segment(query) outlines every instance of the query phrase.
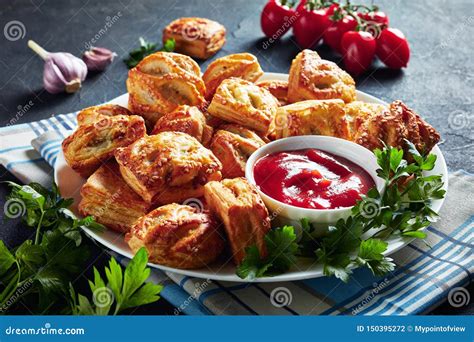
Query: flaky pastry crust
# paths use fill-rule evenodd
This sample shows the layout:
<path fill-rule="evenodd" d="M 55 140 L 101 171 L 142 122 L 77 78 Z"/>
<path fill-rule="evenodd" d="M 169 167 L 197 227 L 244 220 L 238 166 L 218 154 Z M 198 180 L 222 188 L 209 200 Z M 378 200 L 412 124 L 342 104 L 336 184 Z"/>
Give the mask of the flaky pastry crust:
<path fill-rule="evenodd" d="M 344 104 L 343 100 L 308 100 L 295 103 L 278 108 L 276 115 L 269 130 L 271 139 L 279 139 L 292 136 L 307 135 L 324 135 L 337 137 L 348 140 L 350 139 L 350 134 L 348 124 L 345 117 Z"/>
<path fill-rule="evenodd" d="M 208 108 L 208 112 L 212 115 L 229 122 L 238 124 L 255 130 L 261 132 L 266 132 L 275 114 L 278 107 L 278 101 L 269 91 L 243 79 L 235 78 L 230 78 L 223 81 L 218 88 Z"/>
<path fill-rule="evenodd" d="M 203 79 L 206 86 L 206 99 L 211 100 L 219 85 L 225 80 L 232 77 L 237 77 L 252 82 L 256 81 L 264 74 L 259 64 L 257 59 L 254 55 L 247 53 L 239 53 L 225 56 L 217 59 L 210 63 L 203 75 Z"/>
<path fill-rule="evenodd" d="M 150 205 L 131 189 L 123 179 L 120 173 L 118 165 L 115 161 L 109 161 L 97 169 L 88 179 L 81 189 L 81 200 L 79 204 L 79 210 L 82 216 L 93 216 L 95 220 L 113 230 L 123 233 L 129 231 L 131 227 L 138 218 L 146 214 L 150 210 Z"/>
<path fill-rule="evenodd" d="M 211 142 L 210 149 L 223 165 L 222 172 L 224 178 L 228 178 L 243 177 L 245 174 L 245 169 L 246 163 L 251 154 L 265 143 L 255 132 L 239 125 L 230 124 L 226 125 L 222 125 L 218 131 L 214 135 Z"/>
<path fill-rule="evenodd" d="M 94 106 L 86 108 L 80 111 L 77 115 L 77 121 L 78 125 L 91 124 L 96 122 L 105 117 L 120 115 L 133 115 L 128 109 L 118 105 L 112 104 L 104 104 L 102 105 Z"/>
<path fill-rule="evenodd" d="M 113 157 L 114 153 L 117 148 L 127 146 L 145 135 L 146 131 L 144 121 L 140 116 L 132 115 L 118 115 L 114 116 L 104 116 L 94 123 L 80 125 L 75 132 L 64 140 L 62 144 L 63 151 L 66 161 L 70 167 L 84 177 L 88 177 L 103 163 Z"/>
<path fill-rule="evenodd" d="M 279 80 L 263 80 L 265 81 L 260 81 L 256 82 L 257 85 L 266 89 L 279 101 L 280 106 L 283 106 L 288 104 L 288 83 L 287 81 Z"/>
<path fill-rule="evenodd" d="M 163 44 L 169 39 L 175 39 L 175 51 L 189 56 L 201 59 L 207 59 L 215 54 L 225 44 L 226 38 L 226 31 L 223 25 L 215 21 L 204 18 L 191 17 L 187 18 L 180 18 L 170 23 L 163 31 Z"/>
<path fill-rule="evenodd" d="M 146 201 L 150 203 L 162 203 L 161 195 L 167 197 L 172 193 L 174 200 L 202 196 L 203 185 L 209 181 L 221 179 L 221 164 L 211 151 L 201 145 L 193 136 L 180 132 L 162 132 L 155 135 L 143 137 L 131 145 L 125 148 L 118 149 L 115 154 L 116 159 L 120 166 L 120 170 L 126 182 Z M 192 197 L 186 190 L 193 189 Z"/>
<path fill-rule="evenodd" d="M 317 52 L 305 49 L 299 53 L 292 62 L 289 74 L 289 78 L 288 99 L 290 103 L 306 100 L 341 99 L 346 103 L 356 100 L 356 95 L 355 82 L 349 74 L 340 68 L 335 63 L 321 59 Z"/>
<path fill-rule="evenodd" d="M 351 103 L 346 110 L 347 116 L 352 123 L 354 133 L 352 139 L 355 142 L 371 150 L 384 147 L 382 143 L 408 151 L 408 148 L 405 139 L 413 143 L 420 152 L 429 152 L 439 142 L 440 136 L 438 132 L 415 112 L 400 101 L 394 101 L 388 107 L 381 105 L 368 104 L 359 102 L 353 105 Z"/>
<path fill-rule="evenodd" d="M 270 227 L 270 221 L 267 209 L 255 188 L 248 183 L 245 178 L 235 178 L 233 179 L 225 179 L 220 182 L 213 181 L 206 184 L 204 193 L 206 201 L 212 213 L 214 213 L 223 221 L 235 264 L 240 264 L 245 256 L 245 249 L 249 246 L 256 245 L 259 250 L 261 256 L 266 255 L 265 241 L 264 238 Z"/>
<path fill-rule="evenodd" d="M 164 115 L 157 121 L 153 129 L 152 134 L 156 134 L 167 131 L 174 131 L 186 133 L 194 137 L 205 146 L 208 146 L 213 133 L 213 128 L 207 124 L 207 120 L 204 114 L 200 111 L 198 107 L 183 105 L 175 109 L 174 111 Z"/>
<path fill-rule="evenodd" d="M 196 62 L 187 56 L 175 53 L 163 52 L 157 52 L 145 58 L 134 68 L 129 71 L 127 82 L 127 87 L 129 94 L 128 108 L 135 114 L 143 116 L 147 122 L 152 127 L 161 116 L 172 111 L 180 105 L 200 106 L 204 101 L 205 86 L 200 75 L 200 69 Z"/>
<path fill-rule="evenodd" d="M 138 219 L 126 237 L 126 241 L 135 254 L 141 247 L 145 247 L 148 253 L 150 261 L 163 265 L 183 269 L 193 269 L 205 266 L 215 260 L 223 250 L 224 242 L 220 234 L 218 223 L 206 210 L 201 212 L 196 208 L 187 205 L 169 204 L 158 208 Z"/>

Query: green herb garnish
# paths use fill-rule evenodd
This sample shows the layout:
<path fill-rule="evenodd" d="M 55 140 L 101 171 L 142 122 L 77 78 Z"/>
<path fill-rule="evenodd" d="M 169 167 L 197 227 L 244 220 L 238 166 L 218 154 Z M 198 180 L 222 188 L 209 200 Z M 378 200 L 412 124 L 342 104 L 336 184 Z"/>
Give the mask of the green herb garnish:
<path fill-rule="evenodd" d="M 94 281 L 89 280 L 89 284 L 92 294 L 92 301 L 80 294 L 76 295 L 73 286 L 70 287 L 71 303 L 71 309 L 74 315 L 107 315 L 111 313 L 115 315 L 125 309 L 151 303 L 157 301 L 160 297 L 158 296 L 163 286 L 150 283 L 145 283 L 150 274 L 150 269 L 146 267 L 148 260 L 147 251 L 143 248 L 141 248 L 127 266 L 123 273 L 121 267 L 114 258 L 109 259 L 109 267 L 104 268 L 107 281 L 107 285 L 96 268 L 94 266 Z"/>
<path fill-rule="evenodd" d="M 267 258 L 260 258 L 256 246 L 249 247 L 246 251 L 246 256 L 237 270 L 237 275 L 242 278 L 270 276 L 287 271 L 297 261 L 296 257 L 308 257 L 322 263 L 325 276 L 335 276 L 344 281 L 348 281 L 353 269 L 359 267 L 367 267 L 376 275 L 382 275 L 393 270 L 395 266 L 391 258 L 384 256 L 388 244 L 384 240 L 395 235 L 423 239 L 427 236 L 422 230 L 436 220 L 437 215 L 430 207 L 432 201 L 443 198 L 445 194 L 441 175 L 424 176 L 423 171 L 433 170 L 437 156 L 433 154 L 421 154 L 412 143 L 407 141 L 409 155 L 407 159 L 414 161 L 410 163 L 405 160 L 403 151 L 389 146 L 374 151 L 379 167 L 376 174 L 385 181 L 385 190 L 381 194 L 375 189 L 370 190 L 352 209 L 352 215 L 345 220 L 339 220 L 334 226 L 330 226 L 325 237 L 315 237 L 313 227 L 307 219 L 301 220 L 302 230 L 301 238 L 296 243 L 294 228 L 290 227 L 278 228 L 270 231 L 267 235 L 267 248 L 269 252 Z M 268 242 L 276 233 L 285 235 L 287 243 L 274 248 Z M 283 255 L 285 263 L 278 262 Z M 280 267 L 273 267 L 276 263 Z"/>
<path fill-rule="evenodd" d="M 157 50 L 157 44 L 148 42 L 144 38 L 140 37 L 139 39 L 140 47 L 131 51 L 128 58 L 124 60 L 125 63 L 129 69 L 134 67 L 142 60 L 147 56 L 158 51 L 174 52 L 175 47 L 175 39 L 170 39 L 166 40 L 162 48 Z"/>

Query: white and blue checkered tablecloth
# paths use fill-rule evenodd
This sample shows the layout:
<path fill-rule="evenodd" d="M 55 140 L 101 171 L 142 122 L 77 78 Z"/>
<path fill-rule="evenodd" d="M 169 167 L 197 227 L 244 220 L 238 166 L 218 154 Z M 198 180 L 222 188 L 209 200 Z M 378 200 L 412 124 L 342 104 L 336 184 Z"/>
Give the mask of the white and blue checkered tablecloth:
<path fill-rule="evenodd" d="M 449 175 L 449 192 L 440 214 L 441 220 L 429 227 L 427 241 L 431 248 L 421 241 L 414 242 L 392 255 L 397 267 L 393 273 L 384 277 L 374 277 L 368 270 L 357 270 L 351 280 L 346 284 L 334 278 L 322 278 L 280 283 L 229 283 L 192 278 L 154 269 L 150 280 L 164 284 L 163 296 L 181 312 L 192 315 L 216 314 L 233 315 L 319 315 L 356 314 L 401 315 L 426 313 L 450 297 L 456 306 L 456 292 L 469 296 L 468 292 L 461 288 L 471 283 L 474 266 L 473 252 L 474 240 L 474 206 L 472 198 L 474 191 L 474 175 L 458 171 Z M 62 140 L 76 126 L 75 113 L 56 116 L 41 121 L 0 128 L 0 163 L 23 183 L 34 181 L 49 187 L 53 178 L 53 171 L 50 165 L 54 165 Z M 289 304 L 282 307 L 272 305 L 270 293 L 278 288 L 284 288 L 291 297 Z"/>

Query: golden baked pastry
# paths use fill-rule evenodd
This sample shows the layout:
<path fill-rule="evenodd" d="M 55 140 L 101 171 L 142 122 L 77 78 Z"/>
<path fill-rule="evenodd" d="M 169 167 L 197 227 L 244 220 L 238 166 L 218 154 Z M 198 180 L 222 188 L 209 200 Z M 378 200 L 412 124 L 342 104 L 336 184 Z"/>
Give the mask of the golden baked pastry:
<path fill-rule="evenodd" d="M 71 168 L 82 176 L 87 177 L 93 173 L 100 165 L 112 157 L 117 148 L 126 146 L 145 135 L 146 131 L 144 121 L 140 116 L 132 115 L 129 116 L 121 115 L 115 116 L 104 116 L 94 123 L 86 124 L 78 126 L 77 130 L 63 141 L 62 147 L 66 161 Z"/>
<path fill-rule="evenodd" d="M 188 198 L 186 190 L 191 187 L 196 190 L 191 197 L 201 196 L 203 191 L 202 186 L 210 180 L 221 180 L 221 164 L 211 151 L 202 146 L 193 136 L 180 132 L 162 132 L 158 134 L 144 137 L 127 147 L 118 149 L 115 154 L 116 159 L 119 164 L 122 175 L 127 183 L 147 202 L 155 202 L 165 190 L 178 192 L 174 194 L 177 198 L 181 197 Z"/>
<path fill-rule="evenodd" d="M 175 109 L 174 111 L 164 115 L 157 121 L 151 134 L 157 134 L 166 131 L 177 131 L 189 134 L 194 137 L 205 146 L 208 146 L 213 133 L 213 128 L 207 124 L 207 120 L 204 114 L 200 111 L 198 107 L 194 107 L 183 105 Z"/>
<path fill-rule="evenodd" d="M 169 39 L 175 39 L 175 51 L 193 57 L 201 59 L 207 59 L 215 54 L 224 44 L 226 40 L 226 31 L 223 25 L 215 21 L 204 18 L 191 17 L 189 18 L 180 18 L 170 23 L 163 31 L 163 44 Z"/>
<path fill-rule="evenodd" d="M 344 108 L 345 109 L 346 117 L 349 127 L 351 139 L 352 140 L 360 134 L 363 129 L 364 124 L 372 117 L 383 112 L 388 110 L 387 106 L 382 104 L 370 103 L 359 101 L 353 101 L 353 102 L 346 104 Z"/>
<path fill-rule="evenodd" d="M 126 241 L 135 254 L 141 247 L 145 247 L 148 253 L 150 261 L 163 265 L 183 269 L 193 269 L 203 267 L 215 260 L 223 250 L 224 241 L 220 234 L 216 220 L 206 211 L 201 212 L 196 208 L 187 205 L 171 204 L 157 208 L 138 220 L 126 236 Z"/>
<path fill-rule="evenodd" d="M 348 140 L 350 139 L 350 134 L 348 124 L 345 117 L 344 104 L 343 100 L 308 100 L 295 103 L 278 108 L 276 115 L 269 130 L 271 139 L 279 139 L 292 136 L 307 135 L 324 135 L 337 137 Z"/>
<path fill-rule="evenodd" d="M 221 162 L 223 167 L 222 172 L 224 178 L 228 178 L 243 177 L 245 174 L 245 168 L 247 160 L 254 151 L 266 143 L 254 132 L 242 126 L 231 124 L 223 125 L 214 135 L 211 142 L 210 149 Z"/>
<path fill-rule="evenodd" d="M 340 99 L 347 103 L 356 100 L 356 95 L 355 82 L 349 74 L 340 68 L 335 63 L 321 59 L 317 52 L 305 49 L 299 53 L 292 62 L 289 74 L 288 101 L 292 103 L 305 100 Z"/>
<path fill-rule="evenodd" d="M 262 81 L 259 81 L 255 84 L 266 89 L 279 101 L 280 106 L 283 106 L 288 104 L 288 83 L 287 81 L 277 80 L 266 80 Z"/>
<path fill-rule="evenodd" d="M 208 108 L 208 112 L 212 115 L 232 123 L 236 123 L 260 132 L 266 132 L 275 114 L 278 107 L 278 101 L 269 91 L 243 79 L 235 78 L 230 78 L 223 81 L 218 88 Z"/>
<path fill-rule="evenodd" d="M 78 207 L 81 215 L 86 216 L 92 215 L 96 221 L 118 232 L 127 232 L 138 218 L 146 214 L 150 210 L 150 205 L 131 189 L 123 179 L 120 173 L 118 165 L 115 161 L 109 161 L 97 169 L 88 179 L 81 189 L 81 200 Z"/>
<path fill-rule="evenodd" d="M 152 127 L 161 116 L 172 111 L 180 105 L 200 106 L 204 101 L 205 85 L 201 78 L 198 64 L 188 56 L 175 53 L 165 52 L 156 52 L 142 60 L 137 66 L 129 71 L 127 82 L 127 87 L 129 94 L 128 108 L 135 114 L 143 116 Z"/>
<path fill-rule="evenodd" d="M 211 100 L 216 90 L 223 81 L 231 77 L 236 77 L 244 79 L 251 82 L 258 80 L 263 74 L 263 72 L 259 64 L 257 59 L 254 55 L 247 53 L 239 53 L 225 56 L 217 59 L 210 63 L 203 75 L 203 79 L 206 86 L 206 99 Z"/>
<path fill-rule="evenodd" d="M 204 194 L 207 203 L 212 213 L 214 213 L 223 221 L 230 246 L 234 262 L 239 265 L 245 256 L 245 249 L 249 246 L 256 245 L 263 257 L 266 253 L 265 242 L 264 238 L 270 227 L 270 221 L 267 209 L 255 188 L 248 183 L 245 178 L 235 178 L 233 179 L 225 179 L 220 182 L 213 181 L 206 184 Z"/>
<path fill-rule="evenodd" d="M 103 104 L 105 105 L 94 106 L 86 108 L 80 111 L 77 115 L 77 121 L 78 125 L 81 125 L 94 123 L 105 117 L 120 115 L 133 115 L 128 109 L 118 105 L 112 104 Z"/>
<path fill-rule="evenodd" d="M 415 112 L 400 101 L 394 101 L 384 111 L 382 107 L 375 105 L 362 104 L 357 105 L 358 111 L 353 107 L 347 110 L 347 116 L 352 117 L 356 116 L 365 117 L 364 122 L 358 124 L 357 130 L 352 138 L 353 141 L 371 150 L 384 147 L 382 142 L 393 147 L 401 148 L 407 151 L 408 148 L 404 139 L 411 141 L 420 152 L 429 152 L 439 142 L 440 136 L 438 132 Z"/>

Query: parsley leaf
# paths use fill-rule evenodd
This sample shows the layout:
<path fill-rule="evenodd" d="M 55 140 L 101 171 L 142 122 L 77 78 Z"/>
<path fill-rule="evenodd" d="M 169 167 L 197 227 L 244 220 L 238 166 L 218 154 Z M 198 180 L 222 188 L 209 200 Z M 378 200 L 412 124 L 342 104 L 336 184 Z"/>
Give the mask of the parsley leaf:
<path fill-rule="evenodd" d="M 150 274 L 150 270 L 147 266 L 148 258 L 145 248 L 141 248 L 127 266 L 123 273 L 121 267 L 114 258 L 109 259 L 109 267 L 105 268 L 107 283 L 105 282 L 96 268 L 94 268 L 94 280 L 88 282 L 93 296 L 92 301 L 85 296 L 80 294 L 76 296 L 74 288 L 70 287 L 71 304 L 72 312 L 77 315 L 106 315 L 110 313 L 117 314 L 125 309 L 151 303 L 159 299 L 159 294 L 162 290 L 162 286 L 151 283 L 145 283 Z"/>
<path fill-rule="evenodd" d="M 265 237 L 265 242 L 267 251 L 267 255 L 262 258 L 257 247 L 254 244 L 246 249 L 246 255 L 243 261 L 238 267 L 236 272 L 238 276 L 244 279 L 248 278 L 251 279 L 258 277 L 269 276 L 286 272 L 296 261 L 296 253 L 298 250 L 298 245 L 296 242 L 296 235 L 292 226 L 286 226 L 270 230 Z"/>
<path fill-rule="evenodd" d="M 148 42 L 143 38 L 141 37 L 139 38 L 140 48 L 130 51 L 128 58 L 124 59 L 124 61 L 128 68 L 130 69 L 136 66 L 142 60 L 147 56 L 156 52 L 160 51 L 173 52 L 175 48 L 175 39 L 170 39 L 166 40 L 163 46 L 160 50 L 157 49 L 157 44 Z"/>

